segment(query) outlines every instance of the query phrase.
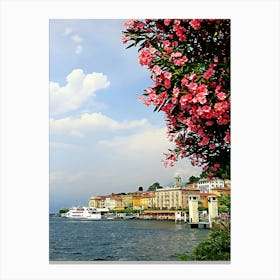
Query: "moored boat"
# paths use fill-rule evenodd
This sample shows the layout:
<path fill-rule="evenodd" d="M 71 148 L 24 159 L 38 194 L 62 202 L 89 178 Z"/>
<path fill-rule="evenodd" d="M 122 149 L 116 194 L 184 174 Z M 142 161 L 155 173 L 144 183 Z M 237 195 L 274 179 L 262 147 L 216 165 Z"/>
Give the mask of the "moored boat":
<path fill-rule="evenodd" d="M 70 208 L 68 212 L 63 215 L 64 217 L 68 218 L 77 219 L 96 220 L 101 220 L 102 216 L 101 213 L 102 213 L 99 209 L 91 207 L 90 208 L 82 206 L 78 206 L 80 207 L 74 207 Z"/>

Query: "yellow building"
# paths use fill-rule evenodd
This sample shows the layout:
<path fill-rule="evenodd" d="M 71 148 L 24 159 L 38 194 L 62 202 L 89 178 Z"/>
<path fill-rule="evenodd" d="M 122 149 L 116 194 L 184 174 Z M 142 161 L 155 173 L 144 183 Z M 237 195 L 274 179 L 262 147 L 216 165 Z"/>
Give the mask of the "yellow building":
<path fill-rule="evenodd" d="M 91 197 L 90 198 L 88 204 L 89 207 L 104 208 L 105 206 L 105 201 L 106 197 L 104 196 L 93 196 Z"/>
<path fill-rule="evenodd" d="M 212 193 L 200 193 L 199 204 L 200 206 L 208 208 L 208 198 L 211 197 L 216 197 L 218 196 Z"/>
<path fill-rule="evenodd" d="M 125 194 L 127 195 L 123 195 L 122 198 L 122 203 L 124 208 L 131 208 L 133 207 L 133 203 L 132 194 Z"/>
<path fill-rule="evenodd" d="M 132 195 L 132 208 L 135 210 L 140 210 L 142 209 L 141 204 L 141 197 L 139 196 Z"/>
<path fill-rule="evenodd" d="M 100 200 L 100 198 L 96 196 L 92 196 L 92 198 L 91 196 L 88 203 L 88 207 L 94 207 L 99 208 Z"/>
<path fill-rule="evenodd" d="M 225 179 L 224 182 L 225 187 L 227 188 L 231 188 L 231 180 L 229 179 Z"/>
<path fill-rule="evenodd" d="M 188 201 L 187 199 L 188 195 L 195 194 L 199 194 L 199 190 L 198 190 L 191 188 L 174 187 L 172 188 L 169 187 L 161 189 L 157 189 L 155 193 L 155 207 L 158 209 L 170 209 L 187 208 L 188 206 Z"/>
<path fill-rule="evenodd" d="M 231 189 L 229 188 L 214 188 L 209 192 L 218 196 L 225 195 L 230 195 L 231 193 Z"/>
<path fill-rule="evenodd" d="M 154 192 L 150 192 L 145 194 L 140 198 L 140 205 L 142 209 L 151 209 L 155 207 L 155 196 Z"/>

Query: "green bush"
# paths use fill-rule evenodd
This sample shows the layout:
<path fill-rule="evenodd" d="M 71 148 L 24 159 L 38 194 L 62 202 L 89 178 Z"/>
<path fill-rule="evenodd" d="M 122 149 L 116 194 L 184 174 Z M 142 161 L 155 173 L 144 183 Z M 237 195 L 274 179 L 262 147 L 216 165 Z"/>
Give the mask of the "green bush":
<path fill-rule="evenodd" d="M 179 256 L 180 260 L 205 261 L 217 261 L 221 260 L 228 261 L 230 260 L 230 250 L 231 246 L 230 237 L 230 230 L 213 230 L 205 241 L 201 242 L 194 250 L 191 254 L 192 255 L 180 254 Z"/>

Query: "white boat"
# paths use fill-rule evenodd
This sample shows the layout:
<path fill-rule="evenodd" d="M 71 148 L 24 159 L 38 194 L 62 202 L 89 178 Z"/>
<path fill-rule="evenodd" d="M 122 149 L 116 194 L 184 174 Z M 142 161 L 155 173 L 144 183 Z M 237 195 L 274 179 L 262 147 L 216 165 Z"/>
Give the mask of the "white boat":
<path fill-rule="evenodd" d="M 96 220 L 101 220 L 101 211 L 99 211 L 99 209 L 91 207 L 90 208 L 82 206 L 78 206 L 80 207 L 74 207 L 70 208 L 68 212 L 63 216 L 67 218 L 77 219 Z"/>

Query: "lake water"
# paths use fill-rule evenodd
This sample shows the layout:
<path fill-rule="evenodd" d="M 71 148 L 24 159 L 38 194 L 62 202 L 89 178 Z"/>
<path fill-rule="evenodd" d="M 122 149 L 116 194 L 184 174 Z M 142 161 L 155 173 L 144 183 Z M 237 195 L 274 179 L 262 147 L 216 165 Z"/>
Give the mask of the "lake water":
<path fill-rule="evenodd" d="M 206 239 L 209 233 L 209 229 L 192 229 L 183 223 L 179 224 L 172 221 L 138 220 L 108 220 L 92 221 L 74 220 L 52 216 L 50 216 L 49 226 L 49 257 L 50 261 L 150 261 L 180 261 L 178 255 L 184 253 L 190 253 L 202 240 Z"/>

